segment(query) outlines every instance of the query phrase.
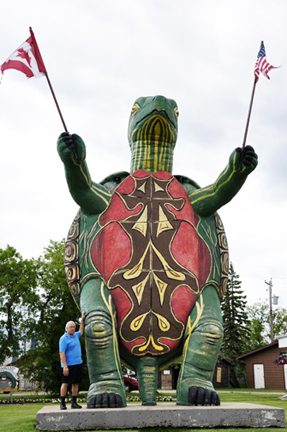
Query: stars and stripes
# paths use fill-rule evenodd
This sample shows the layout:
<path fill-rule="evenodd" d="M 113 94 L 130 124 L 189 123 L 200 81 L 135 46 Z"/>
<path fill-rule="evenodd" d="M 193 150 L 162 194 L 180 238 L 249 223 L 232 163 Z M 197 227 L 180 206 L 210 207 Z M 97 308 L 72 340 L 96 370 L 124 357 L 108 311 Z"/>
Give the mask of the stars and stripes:
<path fill-rule="evenodd" d="M 257 82 L 259 79 L 260 71 L 266 78 L 270 79 L 269 75 L 268 74 L 271 69 L 276 68 L 266 61 L 266 53 L 264 43 L 262 42 L 259 53 L 258 54 L 257 59 L 254 70 L 254 74 Z"/>

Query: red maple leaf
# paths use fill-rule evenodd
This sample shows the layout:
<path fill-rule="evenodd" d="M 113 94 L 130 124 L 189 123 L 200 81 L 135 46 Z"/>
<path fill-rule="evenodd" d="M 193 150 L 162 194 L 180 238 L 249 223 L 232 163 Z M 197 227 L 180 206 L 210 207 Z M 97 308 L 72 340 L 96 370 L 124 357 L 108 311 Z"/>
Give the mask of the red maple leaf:
<path fill-rule="evenodd" d="M 31 67 L 31 60 L 29 56 L 27 51 L 26 51 L 22 48 L 21 47 L 18 51 L 17 57 L 22 57 L 20 58 L 26 59 L 26 60 L 30 67 Z"/>

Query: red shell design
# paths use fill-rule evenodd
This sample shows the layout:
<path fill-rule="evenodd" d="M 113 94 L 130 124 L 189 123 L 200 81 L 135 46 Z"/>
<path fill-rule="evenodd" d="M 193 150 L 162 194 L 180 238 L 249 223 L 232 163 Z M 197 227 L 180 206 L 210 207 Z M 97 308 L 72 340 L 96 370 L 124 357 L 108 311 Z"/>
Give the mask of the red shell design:
<path fill-rule="evenodd" d="M 112 296 L 116 308 L 119 336 L 124 346 L 135 355 L 141 356 L 146 354 L 159 355 L 169 352 L 178 345 L 183 335 L 188 317 L 202 288 L 205 284 L 211 268 L 211 256 L 207 246 L 197 231 L 199 217 L 194 211 L 182 186 L 171 174 L 164 172 L 150 174 L 141 169 L 128 177 L 118 186 L 107 209 L 99 218 L 100 228 L 91 246 L 91 260 L 102 276 Z"/>

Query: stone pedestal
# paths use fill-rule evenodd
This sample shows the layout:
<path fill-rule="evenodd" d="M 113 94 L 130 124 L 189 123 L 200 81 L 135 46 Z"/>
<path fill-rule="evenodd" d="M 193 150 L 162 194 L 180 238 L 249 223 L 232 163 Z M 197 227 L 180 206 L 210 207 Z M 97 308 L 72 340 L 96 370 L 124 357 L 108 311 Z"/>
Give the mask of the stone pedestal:
<path fill-rule="evenodd" d="M 84 406 L 81 410 L 72 409 L 68 406 L 67 411 L 60 411 L 59 405 L 47 406 L 38 411 L 36 428 L 39 430 L 54 431 L 112 429 L 126 429 L 150 427 L 204 428 L 227 427 L 239 427 L 243 428 L 254 427 L 260 428 L 267 427 L 285 427 L 285 418 L 284 409 L 260 405 L 240 403 L 224 403 L 218 407 L 194 407 L 178 406 L 173 403 L 159 403 L 158 405 L 149 407 L 136 404 L 131 404 L 124 408 L 118 409 L 88 409 Z"/>

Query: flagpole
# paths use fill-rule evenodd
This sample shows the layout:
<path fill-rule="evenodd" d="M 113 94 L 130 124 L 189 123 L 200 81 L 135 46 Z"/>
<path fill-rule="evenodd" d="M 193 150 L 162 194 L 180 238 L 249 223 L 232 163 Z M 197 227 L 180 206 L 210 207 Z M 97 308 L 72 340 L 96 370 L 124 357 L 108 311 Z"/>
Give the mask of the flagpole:
<path fill-rule="evenodd" d="M 42 65 L 43 67 L 42 71 L 43 69 L 45 75 L 50 89 L 55 103 L 62 122 L 65 132 L 69 133 L 68 132 L 66 125 L 61 112 L 59 105 L 49 78 L 46 68 L 43 63 Z M 42 57 L 39 50 L 37 42 L 31 27 L 29 27 L 30 32 L 32 37 L 34 41 L 35 46 L 38 52 L 38 56 L 40 56 L 42 61 L 43 62 L 42 58 Z"/>
<path fill-rule="evenodd" d="M 244 136 L 241 152 L 241 155 L 239 167 L 239 171 L 241 171 L 242 167 L 243 158 L 245 145 L 246 143 L 247 136 L 249 125 L 251 114 L 254 97 L 256 84 L 258 80 L 256 76 L 255 75 L 253 86 L 251 98 L 249 108 L 246 126 Z M 262 41 L 260 45 L 260 50 L 264 42 Z"/>
<path fill-rule="evenodd" d="M 43 72 L 46 77 L 49 87 L 53 97 L 55 103 L 62 122 L 65 132 L 68 133 L 68 129 L 67 128 L 63 117 L 61 111 L 55 94 L 50 80 L 45 66 L 42 57 L 35 37 L 31 27 L 29 27 L 30 32 L 33 40 L 36 53 L 36 57 L 39 59 L 35 58 L 38 64 L 38 68 L 39 66 L 38 60 L 40 61 L 41 69 L 39 68 L 40 72 Z M 75 146 L 73 143 L 69 148 L 73 151 L 75 158 L 76 159 L 77 159 L 77 155 L 76 151 Z"/>
<path fill-rule="evenodd" d="M 47 72 L 46 71 L 45 75 L 49 86 L 53 97 L 59 114 L 64 128 L 65 132 L 68 132 L 66 125 L 64 120 L 58 103 L 52 86 Z"/>
<path fill-rule="evenodd" d="M 46 75 L 47 81 L 48 83 L 52 94 L 57 108 L 59 114 L 65 131 L 66 132 L 68 133 L 68 131 L 64 120 L 59 106 L 57 100 L 52 86 L 47 72 L 45 72 L 45 77 Z M 68 147 L 73 151 L 76 161 L 78 157 L 76 152 L 75 145 L 73 144 Z"/>

